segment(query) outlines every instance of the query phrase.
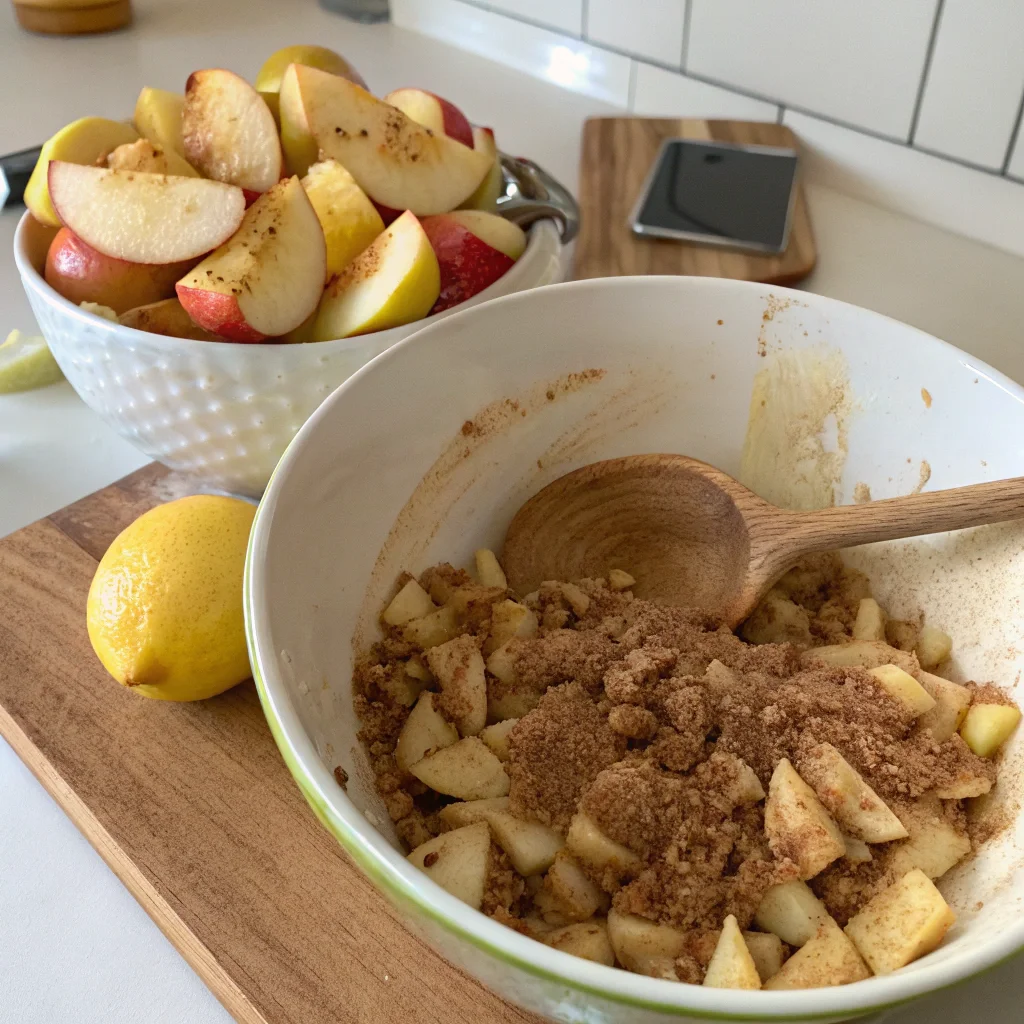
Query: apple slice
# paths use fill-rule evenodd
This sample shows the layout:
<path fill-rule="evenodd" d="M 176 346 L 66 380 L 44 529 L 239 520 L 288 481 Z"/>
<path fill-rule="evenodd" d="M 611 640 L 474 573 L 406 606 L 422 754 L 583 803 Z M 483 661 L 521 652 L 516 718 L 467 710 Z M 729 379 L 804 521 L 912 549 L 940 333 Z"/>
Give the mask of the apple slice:
<path fill-rule="evenodd" d="M 56 233 L 48 249 L 43 278 L 63 297 L 76 304 L 89 301 L 108 306 L 118 314 L 173 295 L 175 281 L 192 266 L 192 262 L 161 265 L 140 264 L 108 256 L 94 249 L 64 226 Z"/>
<path fill-rule="evenodd" d="M 181 124 L 185 158 L 206 176 L 258 193 L 266 192 L 281 178 L 283 161 L 276 123 L 267 105 L 254 88 L 238 75 L 223 69 L 209 69 L 195 72 L 188 78 Z"/>
<path fill-rule="evenodd" d="M 166 174 L 189 177 L 199 177 L 198 173 L 190 164 L 174 151 L 155 144 L 147 139 L 139 139 L 134 142 L 121 144 L 107 156 L 106 165 L 112 169 Z"/>
<path fill-rule="evenodd" d="M 467 801 L 507 796 L 509 792 L 509 779 L 502 764 L 477 737 L 467 737 L 430 754 L 411 766 L 410 772 L 423 783 L 437 792 Z"/>
<path fill-rule="evenodd" d="M 165 336 L 204 341 L 218 341 L 222 340 L 216 335 L 203 329 L 193 322 L 177 298 L 169 298 L 130 309 L 121 315 L 118 322 L 123 326 Z"/>
<path fill-rule="evenodd" d="M 408 855 L 407 859 L 435 882 L 474 909 L 479 909 L 483 900 L 491 847 L 489 827 L 481 821 L 435 837 L 420 845 Z"/>
<path fill-rule="evenodd" d="M 323 231 L 297 176 L 276 184 L 247 210 L 238 232 L 177 283 L 177 295 L 194 322 L 229 341 L 256 342 L 287 333 L 300 325 L 317 305 L 326 273 L 326 253 Z"/>
<path fill-rule="evenodd" d="M 48 181 L 49 163 L 57 160 L 86 165 L 93 165 L 105 162 L 107 154 L 122 144 L 135 141 L 139 135 L 130 125 L 98 117 L 85 117 L 72 122 L 53 135 L 42 147 L 24 193 L 24 202 L 37 221 L 49 226 L 59 227 L 62 221 L 51 200 Z"/>
<path fill-rule="evenodd" d="M 525 248 L 525 235 L 521 228 L 495 215 L 476 211 L 456 211 L 425 218 L 422 224 L 437 257 L 441 276 L 440 294 L 431 312 L 436 313 L 456 306 L 482 291 L 505 274 Z M 521 243 L 505 231 L 505 226 L 522 237 Z M 505 247 L 517 255 L 510 256 Z"/>
<path fill-rule="evenodd" d="M 615 955 L 610 942 L 606 921 L 592 920 L 586 922 L 569 924 L 555 929 L 544 934 L 541 939 L 546 945 L 581 958 L 612 967 L 615 962 Z"/>
<path fill-rule="evenodd" d="M 207 179 L 105 169 L 61 161 L 51 161 L 49 171 L 49 192 L 62 222 L 91 247 L 106 255 L 136 263 L 171 264 L 198 258 L 226 241 L 239 228 L 244 212 L 244 198 L 239 188 Z"/>
<path fill-rule="evenodd" d="M 457 729 L 441 715 L 438 705 L 438 695 L 429 691 L 424 691 L 420 695 L 415 706 L 402 727 L 395 749 L 395 760 L 401 770 L 406 771 L 429 755 L 456 743 L 459 738 Z"/>
<path fill-rule="evenodd" d="M 287 46 L 277 50 L 267 59 L 256 76 L 255 87 L 275 117 L 279 118 L 279 96 L 282 80 L 288 66 L 294 63 L 316 68 L 345 78 L 364 88 L 366 83 L 352 65 L 343 56 L 323 46 L 299 44 Z"/>
<path fill-rule="evenodd" d="M 328 160 L 311 165 L 302 182 L 323 229 L 327 250 L 327 273 L 329 278 L 338 274 L 383 231 L 385 226 L 379 213 L 346 169 L 336 161 Z"/>
<path fill-rule="evenodd" d="M 184 96 L 157 88 L 145 87 L 140 91 L 134 110 L 133 121 L 136 130 L 145 138 L 164 149 L 173 151 L 183 158 L 185 154 L 181 129 Z"/>
<path fill-rule="evenodd" d="M 323 153 L 344 165 L 371 199 L 386 206 L 422 215 L 442 213 L 453 209 L 471 195 L 491 166 L 492 159 L 442 134 L 432 132 L 349 81 L 302 65 L 292 65 L 289 73 L 293 73 L 309 131 Z"/>
<path fill-rule="evenodd" d="M 474 144 L 473 130 L 467 118 L 454 104 L 430 92 L 417 88 L 404 87 L 390 92 L 383 99 L 419 124 L 438 134 L 444 134 L 472 148 Z"/>
<path fill-rule="evenodd" d="M 316 341 L 348 337 L 411 323 L 427 315 L 439 295 L 440 275 L 437 258 L 419 221 L 411 212 L 406 212 L 387 228 L 329 284 L 323 294 L 313 334 Z"/>
<path fill-rule="evenodd" d="M 498 199 L 504 191 L 504 178 L 493 130 L 491 128 L 474 126 L 473 131 L 473 145 L 475 150 L 487 154 L 492 161 L 490 168 L 477 188 L 461 205 L 461 209 L 474 209 L 489 212 L 495 212 Z"/>
<path fill-rule="evenodd" d="M 703 981 L 704 987 L 738 989 L 761 989 L 761 977 L 735 916 L 730 914 L 726 918 Z"/>

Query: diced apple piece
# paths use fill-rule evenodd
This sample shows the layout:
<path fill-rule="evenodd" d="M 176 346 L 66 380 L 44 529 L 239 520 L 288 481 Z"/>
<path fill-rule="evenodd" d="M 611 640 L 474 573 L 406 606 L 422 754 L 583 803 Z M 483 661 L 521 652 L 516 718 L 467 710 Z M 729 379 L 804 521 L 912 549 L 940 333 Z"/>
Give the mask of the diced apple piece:
<path fill-rule="evenodd" d="M 875 974 L 888 974 L 932 951 L 938 946 L 957 918 L 930 879 L 921 870 L 913 870 L 869 901 L 847 924 L 845 931 Z"/>
<path fill-rule="evenodd" d="M 754 612 L 742 625 L 741 634 L 745 640 L 752 644 L 793 643 L 803 646 L 812 643 L 809 612 L 774 588 L 762 600 Z"/>
<path fill-rule="evenodd" d="M 741 685 L 736 673 L 716 659 L 710 662 L 705 671 L 704 684 L 718 696 L 737 692 Z"/>
<path fill-rule="evenodd" d="M 491 828 L 495 840 L 508 856 L 513 866 L 522 876 L 527 877 L 544 873 L 553 863 L 556 855 L 565 843 L 562 837 L 551 828 L 536 821 L 524 821 L 505 811 L 489 811 L 484 816 Z"/>
<path fill-rule="evenodd" d="M 412 707 L 417 701 L 426 684 L 408 675 L 404 665 L 399 664 L 384 682 L 383 687 L 395 702 L 405 707 Z"/>
<path fill-rule="evenodd" d="M 181 131 L 181 115 L 185 96 L 164 90 L 145 86 L 140 92 L 135 107 L 133 118 L 134 127 L 143 137 L 166 150 L 170 150 L 184 159 L 184 148 Z"/>
<path fill-rule="evenodd" d="M 901 820 L 910 834 L 908 839 L 892 847 L 887 866 L 892 875 L 898 877 L 916 868 L 921 870 L 931 879 L 938 879 L 972 851 L 970 839 L 956 830 L 944 817 L 938 798 L 933 794 L 921 798 L 909 807 L 901 811 Z"/>
<path fill-rule="evenodd" d="M 400 732 L 395 749 L 395 760 L 401 770 L 410 771 L 413 766 L 429 755 L 454 744 L 458 741 L 458 733 L 454 726 L 443 717 L 437 706 L 438 694 L 425 691 L 420 696 Z"/>
<path fill-rule="evenodd" d="M 820 926 L 829 919 L 829 913 L 804 881 L 793 881 L 773 886 L 765 892 L 755 915 L 756 924 L 763 930 L 774 934 L 789 945 L 801 947 L 813 937 Z"/>
<path fill-rule="evenodd" d="M 968 771 L 962 773 L 953 781 L 944 785 L 936 787 L 935 794 L 942 799 L 956 800 L 971 799 L 984 795 L 992 789 L 992 779 L 984 775 L 976 774 Z"/>
<path fill-rule="evenodd" d="M 764 932 L 744 931 L 743 936 L 749 953 L 753 960 L 760 979 L 763 982 L 777 973 L 781 968 L 785 959 L 785 955 L 782 941 L 777 935 Z"/>
<path fill-rule="evenodd" d="M 608 577 L 609 587 L 614 591 L 620 591 L 627 590 L 634 586 L 636 582 L 635 578 L 631 575 L 623 570 L 614 568 L 609 571 Z"/>
<path fill-rule="evenodd" d="M 494 162 L 492 156 L 471 149 L 445 135 L 431 132 L 389 105 L 342 78 L 300 65 L 292 65 L 287 73 L 295 75 L 296 86 L 310 134 L 325 155 L 342 163 L 371 198 L 382 205 L 420 215 L 439 214 L 453 209 L 472 194 Z"/>
<path fill-rule="evenodd" d="M 772 777 L 765 806 L 765 829 L 772 851 L 780 858 L 790 858 L 798 867 L 803 879 L 811 878 L 844 853 L 845 847 L 840 830 L 811 788 L 801 778 L 788 760 L 784 758 L 777 765 Z"/>
<path fill-rule="evenodd" d="M 584 872 L 579 863 L 565 848 L 556 853 L 555 859 L 545 877 L 545 889 L 550 893 L 557 908 L 569 921 L 585 921 L 606 905 L 607 897 Z"/>
<path fill-rule="evenodd" d="M 885 641 L 885 617 L 879 604 L 873 598 L 865 598 L 860 600 L 856 617 L 852 630 L 852 636 L 855 641 Z"/>
<path fill-rule="evenodd" d="M 238 230 L 245 212 L 245 200 L 240 188 L 206 179 L 113 170 L 54 160 L 49 164 L 49 193 L 60 219 L 74 234 L 103 254 L 136 263 L 169 264 L 195 259 L 225 242 Z"/>
<path fill-rule="evenodd" d="M 508 599 L 493 603 L 490 631 L 482 651 L 488 656 L 513 638 L 534 636 L 537 632 L 539 623 L 536 614 L 524 605 Z"/>
<path fill-rule="evenodd" d="M 403 638 L 409 642 L 415 644 L 425 651 L 449 640 L 458 633 L 459 627 L 453 609 L 444 606 L 422 617 L 411 620 L 403 626 Z"/>
<path fill-rule="evenodd" d="M 763 985 L 764 990 L 788 990 L 829 987 L 846 984 L 869 978 L 871 973 L 854 944 L 832 919 L 828 918 L 815 935 L 784 964 L 778 972 Z"/>
<path fill-rule="evenodd" d="M 402 88 L 388 93 L 383 99 L 414 121 L 436 133 L 442 133 L 472 148 L 475 143 L 472 128 L 465 116 L 454 104 L 428 91 L 416 88 Z"/>
<path fill-rule="evenodd" d="M 407 582 L 389 604 L 382 615 L 383 621 L 392 626 L 401 626 L 413 620 L 430 614 L 436 607 L 428 594 L 414 578 Z"/>
<path fill-rule="evenodd" d="M 256 193 L 266 192 L 281 178 L 283 167 L 282 152 L 274 117 L 259 93 L 240 76 L 224 69 L 208 69 L 194 72 L 187 81 L 181 124 L 185 159 L 207 176 Z"/>
<path fill-rule="evenodd" d="M 573 923 L 547 932 L 542 939 L 545 944 L 566 953 L 610 967 L 615 965 L 615 956 L 609 938 L 609 930 L 604 920 L 593 920 L 582 923 Z"/>
<path fill-rule="evenodd" d="M 919 716 L 933 709 L 936 705 L 936 701 L 911 674 L 894 664 L 888 664 L 869 669 L 870 673 L 888 694 L 905 705 L 915 716 Z"/>
<path fill-rule="evenodd" d="M 507 686 L 514 686 L 518 677 L 514 664 L 514 659 L 510 644 L 506 643 L 491 653 L 486 662 L 486 670 Z"/>
<path fill-rule="evenodd" d="M 909 834 L 899 819 L 840 753 L 835 747 L 823 742 L 811 749 L 801 761 L 803 776 L 814 789 L 822 804 L 850 836 L 871 843 L 880 843 L 905 838 Z"/>
<path fill-rule="evenodd" d="M 194 323 L 177 298 L 168 298 L 129 309 L 119 317 L 120 324 L 134 329 L 171 337 L 208 341 L 221 341 L 219 337 Z"/>
<path fill-rule="evenodd" d="M 427 841 L 411 852 L 407 859 L 419 868 L 433 881 L 477 911 L 482 904 L 489 862 L 491 841 L 489 826 L 482 821 L 443 834 Z"/>
<path fill-rule="evenodd" d="M 263 194 L 248 209 L 237 233 L 177 283 L 178 298 L 196 323 L 226 339 L 238 342 L 254 342 L 284 334 L 300 325 L 318 305 L 326 270 L 326 252 L 322 228 L 297 177 L 280 181 Z"/>
<path fill-rule="evenodd" d="M 441 705 L 463 736 L 477 735 L 485 726 L 487 714 L 487 693 L 484 662 L 476 640 L 467 634 L 430 648 L 426 653 L 426 661 L 441 687 Z"/>
<path fill-rule="evenodd" d="M 510 759 L 509 740 L 509 734 L 518 722 L 520 718 L 509 718 L 484 728 L 479 734 L 481 739 L 488 747 L 502 762 L 506 762 Z"/>
<path fill-rule="evenodd" d="M 736 989 L 761 989 L 761 979 L 755 963 L 747 946 L 734 914 L 726 917 L 713 954 L 707 968 L 703 982 L 704 987 Z"/>
<path fill-rule="evenodd" d="M 453 744 L 425 757 L 410 768 L 411 773 L 426 785 L 437 792 L 464 800 L 474 800 L 505 796 L 509 793 L 509 779 L 502 764 L 476 736 L 464 738 Z"/>
<path fill-rule="evenodd" d="M 473 148 L 478 151 L 487 154 L 492 160 L 489 170 L 472 194 L 461 204 L 459 208 L 496 212 L 497 201 L 504 191 L 504 178 L 499 155 L 492 128 L 474 126 L 472 131 L 473 137 Z"/>
<path fill-rule="evenodd" d="M 832 666 L 873 668 L 890 664 L 897 665 L 909 673 L 917 672 L 920 668 L 915 654 L 901 651 L 884 643 L 871 641 L 856 641 L 846 644 L 818 647 L 805 651 L 802 655 L 802 661 L 806 663 L 817 662 Z"/>
<path fill-rule="evenodd" d="M 580 587 L 572 583 L 561 583 L 558 585 L 562 594 L 569 604 L 574 614 L 578 616 L 584 616 L 590 607 L 590 598 Z"/>
<path fill-rule="evenodd" d="M 927 672 L 920 671 L 915 675 L 921 685 L 932 697 L 936 702 L 933 708 L 918 717 L 916 727 L 918 731 L 929 730 L 936 742 L 941 743 L 949 739 L 961 726 L 970 706 L 971 698 L 970 691 L 965 687 Z"/>
<path fill-rule="evenodd" d="M 620 913 L 614 909 L 609 912 L 607 920 L 608 935 L 617 960 L 625 969 L 642 974 L 650 974 L 652 963 L 660 965 L 665 959 L 672 961 L 685 951 L 687 940 L 686 932 L 634 915 Z"/>
<path fill-rule="evenodd" d="M 513 719 L 517 720 L 524 717 L 538 705 L 541 695 L 538 691 L 527 689 L 515 689 L 502 693 L 495 693 L 493 687 L 489 690 L 488 699 L 488 721 L 495 724 Z"/>
<path fill-rule="evenodd" d="M 642 863 L 639 857 L 627 847 L 611 839 L 600 830 L 590 817 L 582 812 L 577 812 L 572 819 L 566 837 L 566 847 L 577 859 L 599 874 L 616 876 L 619 880 L 636 877 L 642 869 Z"/>
<path fill-rule="evenodd" d="M 712 757 L 726 759 L 721 762 L 723 768 L 727 767 L 734 776 L 727 792 L 725 794 L 735 807 L 756 803 L 764 799 L 766 794 L 756 774 L 750 766 L 740 758 L 730 754 L 717 754 Z"/>
<path fill-rule="evenodd" d="M 846 847 L 844 858 L 851 863 L 856 864 L 871 862 L 873 858 L 870 847 L 864 840 L 848 835 L 844 835 L 844 839 Z"/>
<path fill-rule="evenodd" d="M 461 618 L 471 617 L 475 607 L 480 608 L 486 607 L 487 614 L 490 614 L 490 606 L 504 599 L 505 588 L 484 586 L 477 584 L 473 584 L 466 586 L 458 587 L 453 590 L 447 602 Z"/>
<path fill-rule="evenodd" d="M 948 634 L 933 626 L 925 624 L 921 629 L 915 648 L 915 652 L 923 669 L 931 669 L 946 660 L 950 655 L 952 648 L 952 640 Z"/>
<path fill-rule="evenodd" d="M 400 216 L 330 282 L 323 294 L 313 331 L 314 340 L 320 341 L 344 338 L 405 325 L 427 316 L 439 293 L 440 279 L 437 260 L 420 223 L 412 213 L 407 211 Z"/>
<path fill-rule="evenodd" d="M 435 680 L 432 674 L 423 662 L 421 656 L 415 655 L 408 659 L 405 666 L 408 674 L 413 678 L 421 682 L 429 684 Z"/>
<path fill-rule="evenodd" d="M 507 811 L 509 803 L 509 797 L 501 797 L 461 802 L 447 805 L 440 810 L 439 816 L 443 822 L 451 828 L 458 828 L 480 821 L 486 821 L 486 815 L 493 811 Z"/>
<path fill-rule="evenodd" d="M 477 577 L 482 586 L 506 589 L 508 585 L 505 574 L 494 552 L 489 549 L 478 549 L 474 556 Z"/>
<path fill-rule="evenodd" d="M 1021 711 L 1016 706 L 978 703 L 971 706 L 959 731 L 965 742 L 976 755 L 983 757 L 991 757 L 1011 735 L 1021 718 Z"/>

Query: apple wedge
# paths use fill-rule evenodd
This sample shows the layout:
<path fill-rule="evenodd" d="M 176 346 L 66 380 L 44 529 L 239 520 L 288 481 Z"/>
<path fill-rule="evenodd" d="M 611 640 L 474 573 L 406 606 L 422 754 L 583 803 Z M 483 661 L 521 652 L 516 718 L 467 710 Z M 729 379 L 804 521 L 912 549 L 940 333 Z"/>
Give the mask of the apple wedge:
<path fill-rule="evenodd" d="M 113 170 L 53 160 L 49 168 L 49 192 L 61 220 L 75 235 L 105 255 L 135 263 L 168 264 L 194 260 L 225 242 L 241 225 L 245 204 L 241 189 L 220 182 L 198 178 Z"/>
<path fill-rule="evenodd" d="M 426 652 L 426 660 L 430 670 L 437 679 L 441 689 L 440 702 L 442 710 L 454 722 L 461 736 L 478 735 L 486 724 L 487 696 L 484 661 L 476 640 L 467 633 L 442 644 L 433 647 Z"/>
<path fill-rule="evenodd" d="M 703 981 L 704 987 L 757 990 L 761 988 L 761 977 L 735 916 L 730 914 L 726 918 Z"/>
<path fill-rule="evenodd" d="M 267 192 L 281 177 L 283 164 L 281 146 L 274 117 L 257 91 L 241 77 L 225 69 L 209 69 L 195 72 L 188 79 L 182 113 L 181 127 L 185 158 L 206 176 L 257 193 Z"/>
<path fill-rule="evenodd" d="M 299 44 L 287 46 L 277 50 L 264 62 L 255 79 L 255 87 L 275 117 L 279 117 L 279 94 L 283 77 L 289 65 L 294 63 L 317 68 L 345 78 L 366 89 L 366 83 L 352 65 L 338 53 L 325 47 L 315 45 Z"/>
<path fill-rule="evenodd" d="M 239 230 L 228 241 L 199 264 L 177 284 L 177 295 L 194 322 L 229 341 L 256 342 L 284 334 L 300 325 L 316 307 L 325 275 L 326 252 L 322 228 L 298 178 L 294 177 L 275 185 L 247 210 Z"/>
<path fill-rule="evenodd" d="M 504 191 L 504 179 L 498 150 L 492 128 L 474 126 L 473 131 L 473 145 L 475 150 L 487 154 L 492 160 L 490 168 L 475 191 L 460 206 L 464 209 L 473 209 L 491 212 L 496 211 L 497 201 Z"/>
<path fill-rule="evenodd" d="M 789 990 L 828 987 L 847 984 L 869 978 L 871 973 L 854 944 L 830 917 L 806 944 L 784 963 L 781 969 L 762 986 L 766 990 Z"/>
<path fill-rule="evenodd" d="M 484 818 L 490 826 L 495 840 L 508 856 L 513 866 L 522 876 L 527 877 L 544 873 L 552 866 L 556 856 L 565 844 L 564 839 L 551 828 L 536 821 L 527 821 L 517 818 L 507 811 L 489 811 L 484 813 Z"/>
<path fill-rule="evenodd" d="M 688 936 L 684 931 L 634 915 L 619 912 L 613 909 L 608 914 L 607 923 L 609 938 L 617 960 L 625 969 L 642 974 L 660 974 L 662 967 L 669 965 L 686 950 Z"/>
<path fill-rule="evenodd" d="M 427 316 L 440 291 L 440 275 L 437 258 L 419 221 L 411 212 L 406 212 L 387 228 L 329 284 L 323 294 L 313 332 L 314 341 L 342 338 L 400 326 Z"/>
<path fill-rule="evenodd" d="M 136 307 L 128 310 L 119 317 L 119 321 L 122 326 L 170 337 L 207 341 L 221 341 L 218 336 L 203 329 L 193 322 L 177 298 L 170 298 Z"/>
<path fill-rule="evenodd" d="M 139 139 L 134 142 L 121 144 L 107 156 L 106 165 L 111 169 L 165 174 L 189 177 L 199 177 L 198 172 L 173 150 L 163 148 L 147 139 Z"/>
<path fill-rule="evenodd" d="M 452 210 L 473 193 L 493 163 L 491 157 L 417 124 L 401 112 L 345 79 L 300 65 L 291 65 L 309 132 L 325 156 L 338 160 L 350 171 L 362 189 L 377 203 L 421 215 L 436 214 Z"/>
<path fill-rule="evenodd" d="M 166 150 L 172 150 L 184 159 L 184 149 L 181 127 L 184 96 L 157 88 L 145 87 L 141 90 L 136 103 L 133 118 L 135 129 L 146 139 Z"/>
<path fill-rule="evenodd" d="M 550 893 L 556 907 L 569 921 L 583 921 L 590 918 L 608 902 L 607 898 L 582 869 L 578 861 L 565 849 L 560 849 L 544 879 L 545 890 Z"/>
<path fill-rule="evenodd" d="M 408 860 L 444 889 L 474 909 L 478 909 L 482 905 L 490 857 L 491 843 L 489 827 L 483 821 L 442 834 L 420 845 L 408 855 Z"/>
<path fill-rule="evenodd" d="M 393 91 L 384 96 L 384 102 L 388 103 L 401 111 L 412 120 L 438 134 L 444 134 L 471 148 L 474 146 L 473 129 L 465 115 L 452 103 L 433 93 L 417 88 L 404 87 Z"/>
<path fill-rule="evenodd" d="M 424 758 L 457 742 L 459 738 L 457 730 L 438 710 L 438 694 L 424 690 L 402 727 L 395 749 L 395 760 L 401 771 L 408 771 Z"/>
<path fill-rule="evenodd" d="M 541 939 L 546 945 L 581 958 L 612 967 L 615 962 L 615 955 L 610 942 L 606 922 L 599 920 L 592 920 L 582 923 L 574 923 L 557 928 L 543 935 Z"/>
<path fill-rule="evenodd" d="M 763 896 L 755 915 L 755 922 L 761 930 L 778 936 L 780 940 L 796 947 L 802 946 L 814 936 L 818 929 L 830 916 L 822 903 L 803 881 L 792 881 L 771 886 Z"/>
<path fill-rule="evenodd" d="M 496 215 L 479 211 L 460 210 L 424 218 L 422 224 L 437 258 L 440 272 L 440 293 L 431 312 L 436 313 L 456 306 L 482 291 L 503 276 L 525 249 L 526 235 L 520 227 Z"/>
<path fill-rule="evenodd" d="M 413 775 L 426 785 L 437 792 L 467 801 L 507 796 L 509 791 L 509 779 L 502 764 L 477 737 L 466 737 L 453 744 L 428 755 L 413 765 L 410 770 Z"/>
<path fill-rule="evenodd" d="M 493 811 L 507 811 L 509 803 L 509 797 L 501 797 L 459 802 L 446 805 L 438 813 L 441 821 L 451 829 L 460 828 L 466 825 L 486 820 L 486 815 Z"/>
<path fill-rule="evenodd" d="M 60 227 L 62 220 L 51 200 L 48 174 L 51 161 L 63 161 L 90 166 L 105 162 L 107 154 L 122 144 L 136 141 L 139 133 L 129 125 L 99 117 L 85 117 L 72 122 L 53 135 L 42 147 L 24 193 L 24 203 L 37 221 L 52 227 Z"/>

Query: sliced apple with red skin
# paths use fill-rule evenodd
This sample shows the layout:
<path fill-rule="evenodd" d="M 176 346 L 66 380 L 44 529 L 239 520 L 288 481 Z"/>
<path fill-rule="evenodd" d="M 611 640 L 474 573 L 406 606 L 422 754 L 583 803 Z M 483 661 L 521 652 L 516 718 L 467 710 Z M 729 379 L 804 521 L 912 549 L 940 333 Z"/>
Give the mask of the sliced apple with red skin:
<path fill-rule="evenodd" d="M 47 253 L 43 277 L 59 294 L 75 304 L 90 301 L 109 307 L 119 314 L 138 306 L 155 302 L 173 295 L 175 283 L 192 265 L 192 261 L 162 265 L 140 264 L 108 256 L 94 249 L 64 226 L 55 235 Z"/>
<path fill-rule="evenodd" d="M 428 314 L 439 294 L 440 278 L 438 263 L 424 229 L 415 215 L 407 211 L 388 227 L 327 286 L 322 298 L 313 332 L 313 340 L 320 341 L 347 337 L 400 326 L 420 319 Z"/>
<path fill-rule="evenodd" d="M 505 274 L 525 248 L 526 238 L 521 228 L 493 214 L 464 210 L 425 218 L 422 224 L 437 257 L 441 276 L 440 294 L 430 313 L 435 313 L 454 307 L 482 291 Z"/>
<path fill-rule="evenodd" d="M 120 324 L 130 328 L 164 336 L 205 341 L 221 341 L 219 337 L 195 324 L 177 298 L 168 298 L 128 310 L 119 317 Z"/>
<path fill-rule="evenodd" d="M 106 255 L 136 263 L 167 264 L 196 259 L 225 242 L 240 226 L 246 205 L 240 188 L 208 179 L 109 169 L 51 160 L 48 176 L 50 196 L 63 224 L 94 249 Z"/>
<path fill-rule="evenodd" d="M 177 283 L 177 296 L 193 322 L 228 341 L 256 342 L 288 333 L 299 326 L 318 305 L 326 272 L 326 250 L 323 233 L 315 212 L 297 176 L 276 184 L 249 208 L 237 233 Z"/>
<path fill-rule="evenodd" d="M 474 146 L 472 126 L 463 113 L 452 103 L 430 92 L 417 88 L 406 87 L 395 90 L 383 97 L 384 101 L 402 111 L 406 116 L 437 133 L 442 133 L 471 148 Z"/>
<path fill-rule="evenodd" d="M 223 69 L 208 69 L 195 72 L 188 79 L 182 113 L 182 141 L 187 161 L 210 178 L 236 185 L 251 192 L 264 193 L 281 178 L 283 167 L 282 150 L 274 117 L 258 92 L 240 76 Z"/>
<path fill-rule="evenodd" d="M 322 46 L 298 44 L 285 47 L 274 52 L 265 62 L 256 76 L 255 87 L 270 109 L 276 119 L 279 115 L 279 93 L 283 76 L 288 66 L 293 63 L 304 64 L 344 77 L 365 88 L 366 84 L 354 67 L 344 58 L 335 52 Z"/>
<path fill-rule="evenodd" d="M 493 130 L 491 128 L 474 126 L 473 131 L 474 149 L 487 154 L 492 158 L 491 167 L 473 194 L 461 204 L 461 209 L 472 209 L 493 212 L 497 209 L 497 201 L 504 191 L 504 178 Z"/>
<path fill-rule="evenodd" d="M 454 209 L 475 190 L 491 165 L 491 158 L 439 133 L 424 128 L 400 111 L 347 80 L 301 65 L 291 65 L 288 74 L 293 74 L 309 131 L 322 153 L 344 165 L 371 199 L 382 205 L 423 215 L 442 213 Z"/>

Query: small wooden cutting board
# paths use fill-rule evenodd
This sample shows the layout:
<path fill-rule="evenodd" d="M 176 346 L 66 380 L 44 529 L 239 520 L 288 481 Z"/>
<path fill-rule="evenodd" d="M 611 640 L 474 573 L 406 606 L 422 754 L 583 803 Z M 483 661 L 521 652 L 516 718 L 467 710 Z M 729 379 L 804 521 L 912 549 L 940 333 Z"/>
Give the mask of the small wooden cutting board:
<path fill-rule="evenodd" d="M 181 705 L 139 698 L 112 682 L 96 659 L 86 635 L 85 600 L 96 564 L 112 539 L 137 516 L 173 494 L 189 493 L 188 483 L 154 464 L 0 541 L 0 732 L 236 1020 L 249 1024 L 316 1024 L 332 1022 L 395 1024 L 530 1024 L 535 1018 L 507 1004 L 447 963 L 404 929 L 400 919 L 315 819 L 291 778 L 269 732 L 253 685 L 248 682 L 213 700 Z"/>
<path fill-rule="evenodd" d="M 797 138 L 788 127 L 773 123 L 712 120 L 614 117 L 589 119 L 584 126 L 580 166 L 579 200 L 581 224 L 574 257 L 574 277 L 580 279 L 627 274 L 712 276 L 788 285 L 806 277 L 815 267 L 816 251 L 803 189 L 798 182 L 787 249 L 780 255 L 762 255 L 668 240 L 638 238 L 633 234 L 628 221 L 663 140 L 671 137 L 798 148 Z"/>

